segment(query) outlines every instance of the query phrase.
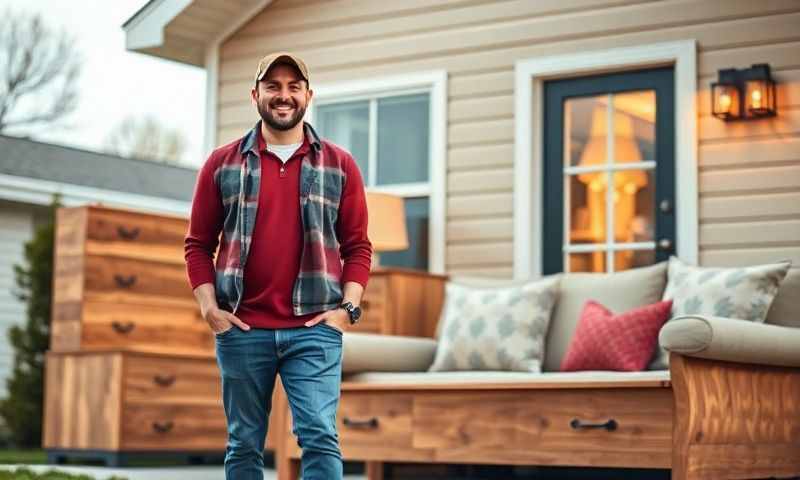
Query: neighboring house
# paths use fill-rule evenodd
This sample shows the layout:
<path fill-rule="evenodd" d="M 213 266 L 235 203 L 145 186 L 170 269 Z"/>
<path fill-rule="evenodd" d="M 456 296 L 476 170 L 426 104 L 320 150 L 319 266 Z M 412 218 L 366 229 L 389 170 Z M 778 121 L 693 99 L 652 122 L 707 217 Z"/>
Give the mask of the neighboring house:
<path fill-rule="evenodd" d="M 441 272 L 523 278 L 562 270 L 613 271 L 662 260 L 675 253 L 686 261 L 707 265 L 736 265 L 790 259 L 800 266 L 800 40 L 800 4 L 795 0 L 763 2 L 718 0 L 618 1 L 584 0 L 532 1 L 419 0 L 390 2 L 367 0 L 239 0 L 233 1 L 151 0 L 125 24 L 127 49 L 206 68 L 208 75 L 206 134 L 207 150 L 241 136 L 258 119 L 248 96 L 258 58 L 271 51 L 289 49 L 303 57 L 310 67 L 315 98 L 309 117 L 321 132 L 353 152 L 371 188 L 399 193 L 408 199 L 412 249 L 399 263 Z M 777 118 L 728 124 L 710 115 L 710 87 L 720 69 L 749 67 L 753 63 L 769 63 L 777 83 Z"/>
<path fill-rule="evenodd" d="M 145 161 L 135 160 L 0 135 L 0 399 L 6 395 L 6 381 L 12 365 L 13 355 L 6 332 L 12 324 L 24 324 L 27 317 L 25 307 L 13 294 L 17 289 L 12 265 L 24 263 L 24 244 L 31 239 L 37 226 L 48 220 L 48 207 L 54 193 L 60 193 L 62 205 L 68 206 L 95 203 L 151 212 L 160 212 L 188 217 L 191 198 L 197 173 L 194 169 L 171 166 Z"/>

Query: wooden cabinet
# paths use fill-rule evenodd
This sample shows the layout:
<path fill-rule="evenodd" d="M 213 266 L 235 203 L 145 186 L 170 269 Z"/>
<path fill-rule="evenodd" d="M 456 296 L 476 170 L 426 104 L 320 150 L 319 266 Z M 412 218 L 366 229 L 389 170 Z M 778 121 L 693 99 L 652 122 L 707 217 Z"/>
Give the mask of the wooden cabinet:
<path fill-rule="evenodd" d="M 393 335 L 433 337 L 444 298 L 444 287 L 447 277 L 416 270 L 397 268 L 380 268 L 370 273 L 370 277 L 361 302 L 362 316 L 358 325 L 351 329 L 356 332 L 379 333 Z"/>
<path fill-rule="evenodd" d="M 94 205 L 60 209 L 57 213 L 53 289 L 53 300 L 50 349 L 54 351 L 68 351 L 134 347 L 160 348 L 177 353 L 214 355 L 214 339 L 206 323 L 201 317 L 187 279 L 182 243 L 188 227 L 188 219 L 113 209 Z"/>
<path fill-rule="evenodd" d="M 176 356 L 132 350 L 107 351 L 49 352 L 46 359 L 45 419 L 43 445 L 45 449 L 107 451 L 204 451 L 217 453 L 224 451 L 226 440 L 226 422 L 221 400 L 221 390 L 215 358 L 206 356 Z"/>

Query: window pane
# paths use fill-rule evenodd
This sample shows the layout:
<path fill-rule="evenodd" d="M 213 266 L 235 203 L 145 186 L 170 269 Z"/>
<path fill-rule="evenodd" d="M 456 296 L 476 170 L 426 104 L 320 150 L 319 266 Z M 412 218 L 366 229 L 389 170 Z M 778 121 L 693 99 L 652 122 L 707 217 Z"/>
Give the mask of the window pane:
<path fill-rule="evenodd" d="M 595 166 L 607 163 L 607 152 L 606 123 L 607 111 L 605 95 L 601 96 L 569 98 L 564 105 L 564 150 L 565 158 L 564 165 L 575 166 Z"/>
<path fill-rule="evenodd" d="M 428 180 L 429 150 L 429 93 L 378 99 L 377 108 L 378 113 L 377 178 L 377 185 L 416 182 L 424 182 Z"/>
<path fill-rule="evenodd" d="M 429 197 L 420 198 L 406 198 L 404 202 L 406 215 L 406 221 L 409 243 L 409 248 L 404 251 L 380 253 L 380 265 L 385 266 L 394 266 L 428 270 L 429 199 Z"/>
<path fill-rule="evenodd" d="M 614 253 L 614 271 L 621 271 L 639 267 L 647 266 L 656 263 L 655 254 L 655 250 L 623 250 Z"/>
<path fill-rule="evenodd" d="M 652 241 L 654 237 L 654 191 L 655 187 L 653 175 L 654 170 L 622 170 L 614 173 L 614 208 L 615 242 L 633 242 Z"/>
<path fill-rule="evenodd" d="M 369 137 L 369 101 L 350 102 L 317 106 L 315 112 L 315 127 L 320 135 L 350 151 L 360 169 L 366 183 L 369 177 L 368 166 L 369 151 L 368 147 Z"/>
<path fill-rule="evenodd" d="M 615 114 L 614 121 L 615 143 L 614 163 L 629 163 L 655 160 L 655 130 L 656 98 L 654 90 L 644 90 L 615 94 L 613 98 Z"/>
<path fill-rule="evenodd" d="M 606 272 L 606 251 L 598 251 L 596 252 L 592 252 L 572 253 L 568 255 L 568 260 L 567 264 L 568 268 L 568 272 Z"/>
<path fill-rule="evenodd" d="M 568 222 L 570 244 L 591 243 L 606 243 L 606 196 L 607 172 L 597 172 L 595 173 L 585 173 L 568 177 L 568 188 L 569 196 L 566 200 L 569 207 L 569 216 Z"/>

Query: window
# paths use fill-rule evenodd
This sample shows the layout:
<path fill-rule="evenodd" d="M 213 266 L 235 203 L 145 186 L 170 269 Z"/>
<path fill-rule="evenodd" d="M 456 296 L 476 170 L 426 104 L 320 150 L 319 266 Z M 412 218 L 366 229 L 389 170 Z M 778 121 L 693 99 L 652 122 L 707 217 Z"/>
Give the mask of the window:
<path fill-rule="evenodd" d="M 443 125 L 444 73 L 419 77 L 411 76 L 405 79 L 377 80 L 358 84 L 316 87 L 312 110 L 313 125 L 321 136 L 349 150 L 353 155 L 364 179 L 367 189 L 400 195 L 405 199 L 406 220 L 410 247 L 406 251 L 381 253 L 380 260 L 381 266 L 395 266 L 435 271 L 443 271 L 444 219 L 444 129 Z"/>

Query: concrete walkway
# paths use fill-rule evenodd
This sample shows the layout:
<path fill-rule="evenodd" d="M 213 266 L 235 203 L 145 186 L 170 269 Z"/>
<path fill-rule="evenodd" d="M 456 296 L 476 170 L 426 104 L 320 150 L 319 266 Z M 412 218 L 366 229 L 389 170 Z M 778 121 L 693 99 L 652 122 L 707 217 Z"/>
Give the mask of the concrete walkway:
<path fill-rule="evenodd" d="M 90 475 L 97 480 L 106 480 L 110 477 L 115 476 L 126 478 L 130 480 L 225 480 L 223 466 L 210 466 L 158 467 L 113 468 L 63 465 L 0 465 L 0 469 L 7 470 L 14 470 L 21 467 L 25 467 L 38 473 L 50 470 L 56 470 L 74 474 Z M 276 480 L 277 476 L 274 469 L 264 469 L 264 480 Z M 363 475 L 346 475 L 344 480 L 366 480 Z"/>

